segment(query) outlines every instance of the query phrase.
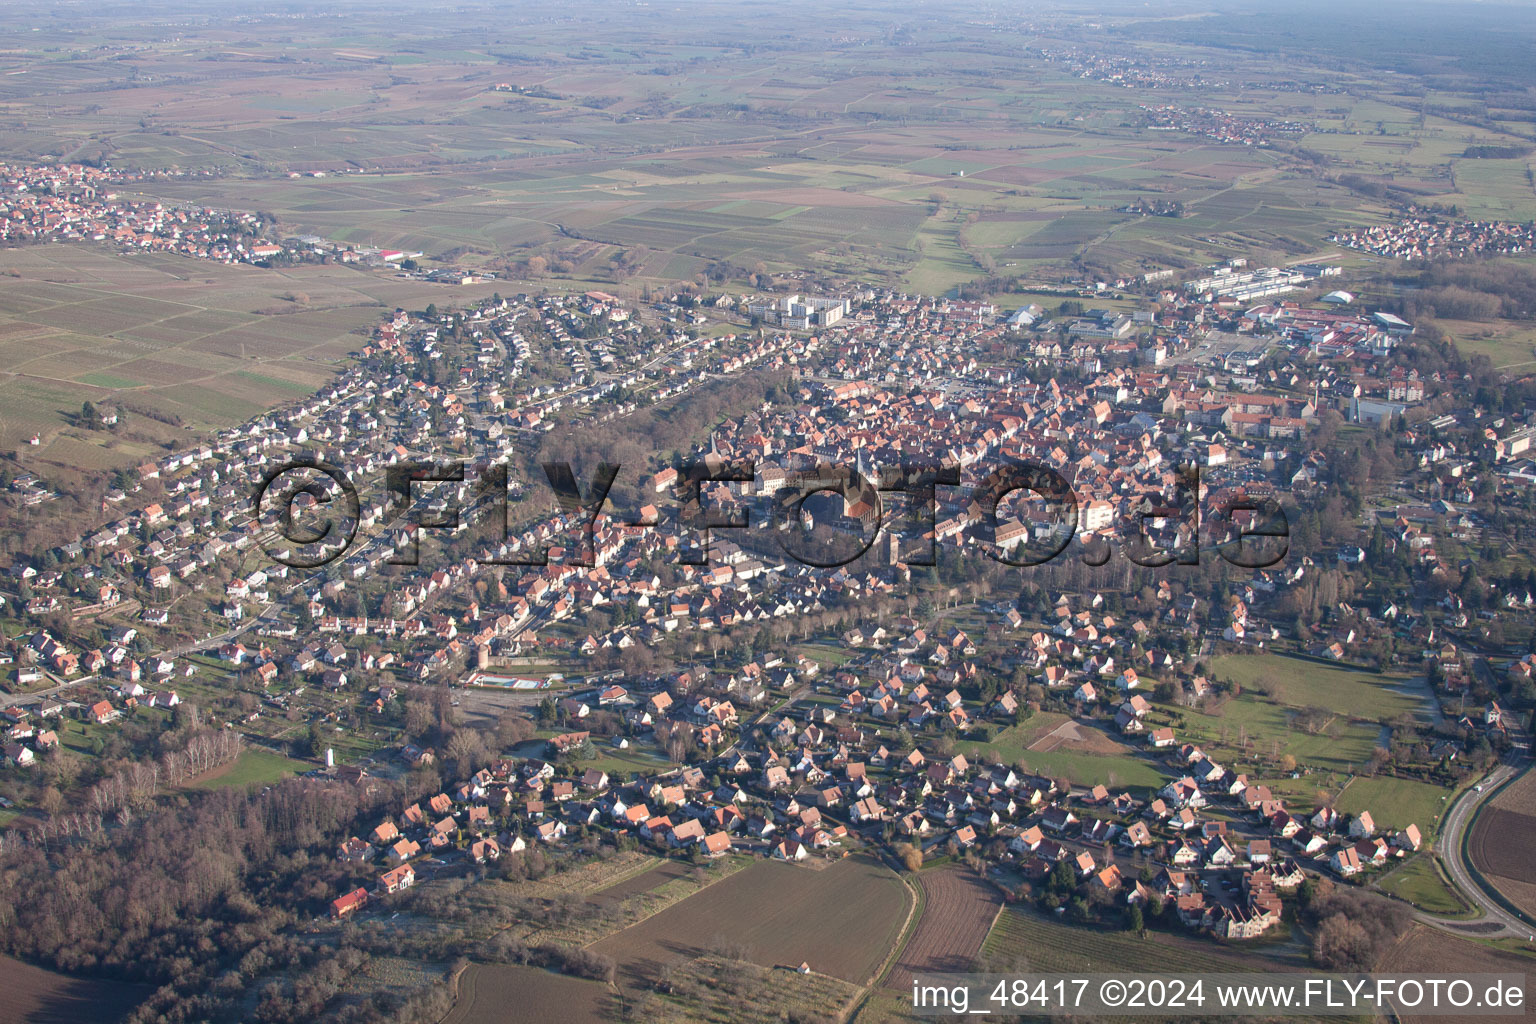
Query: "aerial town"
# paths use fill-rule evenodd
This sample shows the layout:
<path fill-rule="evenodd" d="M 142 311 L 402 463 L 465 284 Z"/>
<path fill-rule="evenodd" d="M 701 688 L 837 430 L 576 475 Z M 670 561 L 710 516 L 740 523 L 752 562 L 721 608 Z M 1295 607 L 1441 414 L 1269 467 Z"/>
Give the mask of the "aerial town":
<path fill-rule="evenodd" d="M 1379 20 L 1362 9 L 989 9 L 704 5 L 689 13 L 626 3 L 435 9 L 375 0 L 345 8 L 75 10 L 24 0 L 0 32 L 0 804 L 0 1019 L 156 1024 L 623 1024 L 895 1024 L 932 1014 L 923 993 L 952 993 L 940 1016 L 1033 1013 L 954 1002 L 974 979 L 1162 978 L 1487 975 L 1522 990 L 1536 946 L 1536 555 L 1536 203 L 1528 14 L 1436 1 Z M 1411 1017 L 1389 1000 L 1349 1019 Z"/>
<path fill-rule="evenodd" d="M 106 728 L 140 708 L 173 708 L 211 670 L 261 697 L 241 720 L 260 733 L 302 709 L 344 733 L 377 736 L 417 687 L 446 683 L 455 692 L 530 693 L 547 737 L 524 756 L 500 756 L 437 794 L 384 815 L 338 847 L 337 860 L 377 868 L 374 882 L 335 896 L 338 918 L 411 885 L 421 857 L 483 863 L 538 843 L 559 847 L 574 825 L 609 830 L 697 858 L 739 851 L 794 861 L 870 846 L 970 853 L 1044 884 L 1044 900 L 1169 907 L 1186 926 L 1247 938 L 1280 922 L 1281 898 L 1311 871 L 1345 879 L 1420 849 L 1420 823 L 1379 828 L 1369 812 L 1299 811 L 1227 756 L 1271 776 L 1320 770 L 1289 754 L 1271 755 L 1225 736 L 1215 756 L 1179 728 L 1183 709 L 1231 699 L 1236 686 L 1197 669 L 1217 652 L 1281 645 L 1317 661 L 1432 664 L 1436 705 L 1458 712 L 1444 728 L 1396 727 L 1374 757 L 1453 772 L 1508 747 L 1516 723 L 1500 710 L 1505 680 L 1482 681 L 1453 638 L 1532 618 L 1530 583 L 1494 590 L 1473 620 L 1452 587 L 1433 611 L 1370 595 L 1293 615 L 1298 588 L 1338 591 L 1337 568 L 1386 551 L 1427 586 L 1459 576 L 1437 551 L 1437 533 L 1474 530 L 1495 496 L 1533 475 L 1526 421 L 1455 401 L 1455 381 L 1390 364 L 1413 325 L 1335 302 L 1238 302 L 1222 282 L 1222 273 L 1156 292 L 1157 313 L 1045 313 L 1022 331 L 996 306 L 862 289 L 838 298 L 736 299 L 756 317 L 778 309 L 798 327 L 692 335 L 673 323 L 710 323 L 727 302 L 660 303 L 662 330 L 608 294 L 517 296 L 428 318 L 399 311 L 378 326 L 357 367 L 311 399 L 140 467 L 105 495 L 100 523 L 10 574 L 7 597 L 29 617 L 73 620 L 132 601 L 138 625 L 112 630 L 99 647 L 38 627 L 6 656 L 17 686 L 47 685 L 49 697 L 8 706 L 7 762 L 22 770 L 60 742 L 53 722 L 75 716 Z M 987 587 L 978 600 L 985 641 L 913 602 L 914 580 L 934 558 L 908 558 L 895 531 L 845 567 L 823 571 L 789 559 L 762 505 L 793 473 L 829 462 L 878 470 L 916 455 L 959 466 L 968 486 L 939 489 L 926 543 L 945 562 L 1040 541 L 1062 525 L 1026 508 L 1006 517 L 979 505 L 975 479 L 993 465 L 1037 463 L 1064 475 L 1075 494 L 1078 543 L 1115 539 L 1146 496 L 1167 493 L 1181 463 L 1199 467 L 1202 508 L 1290 493 L 1309 511 L 1326 504 L 1346 468 L 1317 435 L 1357 427 L 1403 446 L 1402 504 L 1377 509 L 1370 529 L 1291 534 L 1291 554 L 1244 585 L 1169 576 L 1137 597 L 1106 599 L 1067 567 L 1015 600 Z M 748 516 L 752 529 L 715 532 L 706 564 L 687 565 L 677 465 L 623 465 L 639 507 L 597 511 L 589 560 L 580 559 L 578 515 L 542 517 L 471 555 L 449 546 L 391 574 L 383 593 L 369 584 L 432 530 L 391 521 L 381 492 L 358 509 L 366 539 L 317 574 L 272 559 L 273 525 L 252 512 L 249 489 L 269 467 L 305 456 L 365 477 L 449 443 L 480 460 L 513 437 L 538 437 L 563 408 L 597 424 L 754 366 L 784 372 L 777 400 L 714 429 L 699 464 L 754 468 L 701 494 L 714 511 Z M 1132 789 L 1031 773 L 990 753 L 970 759 L 961 750 L 1042 715 L 1067 746 L 1104 733 L 1160 779 Z M 533 346 L 566 352 L 573 372 L 602 367 L 591 383 L 551 393 L 514 384 Z M 614 666 L 582 678 L 534 680 L 515 669 L 553 649 Z M 767 654 L 770 637 L 826 631 L 844 653 L 832 661 Z M 410 767 L 444 758 L 405 726 L 401 742 L 374 747 L 369 761 Z M 659 748 L 674 765 L 653 771 L 603 771 L 601 750 Z M 829 530 L 856 537 L 880 516 L 846 497 L 826 518 Z M 151 638 L 207 629 L 219 635 L 173 654 Z M 47 481 L 14 476 L 8 486 L 24 503 L 47 499 Z M 466 477 L 420 504 L 469 503 L 475 480 Z M 800 309 L 849 311 L 823 328 Z M 321 768 L 360 785 L 367 767 Z"/>

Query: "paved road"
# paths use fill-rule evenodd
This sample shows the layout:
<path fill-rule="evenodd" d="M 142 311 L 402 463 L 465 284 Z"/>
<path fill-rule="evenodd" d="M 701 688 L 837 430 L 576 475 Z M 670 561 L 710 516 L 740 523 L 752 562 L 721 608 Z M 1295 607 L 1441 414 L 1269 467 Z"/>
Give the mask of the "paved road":
<path fill-rule="evenodd" d="M 46 689 L 23 694 L 0 694 L 0 708 L 5 708 L 14 705 L 28 705 L 34 703 L 39 703 L 45 698 L 58 696 L 78 685 L 89 682 L 98 677 L 92 676 L 74 680 Z"/>
<path fill-rule="evenodd" d="M 139 660 L 144 661 L 157 657 L 175 658 L 213 647 L 219 647 L 256 627 L 276 603 L 270 603 L 259 612 L 243 620 L 241 625 L 221 633 L 153 653 Z M 44 698 L 58 696 L 75 687 L 102 679 L 99 675 L 88 675 L 77 678 L 61 681 L 57 685 L 47 689 L 18 694 L 0 693 L 0 708 L 40 703 Z M 48 678 L 58 681 L 59 677 L 49 671 Z"/>
<path fill-rule="evenodd" d="M 1509 935 L 1529 939 L 1536 929 L 1509 912 L 1490 896 L 1472 873 L 1462 852 L 1463 835 L 1474 820 L 1476 812 L 1500 785 L 1521 773 L 1526 767 L 1505 763 L 1496 768 L 1482 783 L 1482 791 L 1470 789 L 1463 793 L 1446 815 L 1439 843 L 1439 851 L 1452 880 L 1464 899 L 1468 899 L 1485 913 L 1484 920 L 1501 924 L 1502 930 L 1495 935 Z M 1457 932 L 1456 921 L 1424 916 L 1423 920 Z M 1482 932 L 1478 938 L 1495 937 Z"/>

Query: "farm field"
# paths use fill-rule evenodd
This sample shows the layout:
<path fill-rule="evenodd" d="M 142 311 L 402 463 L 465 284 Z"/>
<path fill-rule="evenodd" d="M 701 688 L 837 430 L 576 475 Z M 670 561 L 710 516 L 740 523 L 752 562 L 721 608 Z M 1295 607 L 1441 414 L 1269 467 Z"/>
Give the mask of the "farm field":
<path fill-rule="evenodd" d="M 644 1010 L 637 1019 L 662 1021 L 668 1024 L 755 1024 L 759 1021 L 786 1021 L 820 1019 L 841 1019 L 863 993 L 860 987 L 826 975 L 771 968 L 715 955 L 704 955 L 681 966 L 669 975 L 667 994 L 662 998 L 642 997 Z"/>
<path fill-rule="evenodd" d="M 593 893 L 587 897 L 587 902 L 599 905 L 611 905 L 620 903 L 633 896 L 650 891 L 668 882 L 683 878 L 692 871 L 692 867 L 681 860 L 669 859 L 659 863 L 655 866 Z"/>
<path fill-rule="evenodd" d="M 926 972 L 963 973 L 973 970 L 973 960 L 990 930 L 1002 904 L 1001 897 L 993 887 L 970 872 L 950 865 L 918 873 L 917 877 L 924 894 L 922 916 L 885 982 L 885 988 L 900 991 L 910 990 L 914 974 Z"/>
<path fill-rule="evenodd" d="M 650 886 L 630 885 L 631 880 L 664 869 L 669 862 L 652 855 L 635 851 L 626 851 L 606 859 L 593 859 L 573 869 L 550 875 L 535 881 L 520 883 L 515 887 L 519 896 L 540 899 L 553 899 L 571 895 L 585 896 L 609 892 L 618 892 L 622 886 L 630 889 L 627 894 L 648 890 Z"/>
<path fill-rule="evenodd" d="M 1052 921 L 1024 905 L 1005 907 L 983 946 L 982 972 L 1083 973 L 1135 972 L 1160 974 L 1249 973 L 1266 971 L 1305 972 L 1311 969 L 1306 944 L 1294 938 L 1277 941 L 1258 940 L 1248 943 L 1224 943 L 1174 932 L 1154 931 L 1141 938 L 1132 933 L 1083 928 Z M 1341 1017 L 1302 1018 L 1292 1015 L 1274 1020 L 1316 1019 L 1336 1022 L 1354 1019 Z M 1138 1021 L 1190 1019 L 1186 1017 L 1137 1017 Z M 1250 1017 L 1246 1020 L 1266 1020 L 1261 1017 Z"/>
<path fill-rule="evenodd" d="M 877 861 L 855 855 L 822 869 L 760 861 L 639 923 L 593 944 L 591 950 L 614 957 L 627 984 L 643 987 L 666 965 L 710 952 L 709 946 L 726 939 L 753 962 L 768 967 L 809 963 L 813 971 L 865 985 L 887 954 L 904 920 L 911 895 L 898 878 Z"/>
<path fill-rule="evenodd" d="M 1374 969 L 1383 973 L 1422 974 L 1440 973 L 1450 975 L 1475 972 L 1530 975 L 1536 947 L 1526 943 L 1520 944 L 1517 952 L 1458 937 L 1416 923 L 1394 947 L 1384 954 Z M 1467 1017 L 1443 1016 L 1422 1016 L 1415 1019 L 1430 1023 L 1464 1021 Z M 1530 989 L 1528 981 L 1526 993 L 1529 1001 Z"/>
<path fill-rule="evenodd" d="M 1478 814 L 1467 840 L 1467 849 L 1476 868 L 1514 903 L 1528 914 L 1536 914 L 1536 859 L 1530 855 L 1536 839 L 1536 772 L 1528 772 L 1497 795 Z"/>
<path fill-rule="evenodd" d="M 470 964 L 460 976 L 458 998 L 443 1024 L 502 1024 L 509 1019 L 509 1009 L 515 1006 L 518 1019 L 568 1022 L 572 1024 L 598 1024 L 612 1019 L 606 1012 L 615 999 L 609 987 L 599 982 L 570 977 L 531 967 L 500 964 Z"/>
<path fill-rule="evenodd" d="M 135 1005 L 150 994 L 151 987 L 115 982 L 78 979 L 6 957 L 0 957 L 0 985 L 7 995 L 0 1003 L 0 1024 L 71 1024 L 83 1020 L 99 1021 L 108 1024 L 124 1019 Z"/>
<path fill-rule="evenodd" d="M 88 470 L 136 464 L 168 442 L 184 444 L 204 432 L 232 424 L 315 391 L 342 368 L 383 313 L 400 305 L 454 302 L 493 291 L 492 285 L 435 286 L 342 266 L 307 265 L 284 269 L 224 265 L 167 254 L 123 254 L 102 245 L 82 243 L 0 249 L 0 270 L 10 302 L 0 303 L 0 449 L 17 449 L 25 462 L 42 467 L 52 463 Z M 115 431 L 78 428 L 72 421 L 85 401 L 124 410 L 124 425 Z M 40 434 L 40 447 L 25 443 Z"/>
<path fill-rule="evenodd" d="M 600 47 L 557 57 L 568 22 L 532 23 L 496 45 L 446 26 L 425 35 L 400 12 L 381 14 L 364 50 L 340 49 L 317 27 L 286 36 L 244 27 L 263 59 L 201 39 L 137 52 L 134 77 L 93 50 L 57 62 L 22 49 L 0 95 L 17 117 L 47 118 L 49 132 L 0 126 L 0 152 L 111 161 L 121 169 L 193 169 L 218 173 L 135 181 L 124 195 L 270 213 L 284 232 L 427 252 L 427 261 L 507 273 L 534 252 L 556 260 L 558 273 L 515 286 L 604 287 L 631 298 L 664 281 L 748 291 L 750 271 L 836 273 L 906 290 L 941 292 L 994 276 L 1068 274 L 1085 257 L 1104 267 L 1189 266 L 1242 254 L 1284 262 L 1326 252 L 1330 232 L 1387 217 L 1389 206 L 1273 149 L 1224 145 L 1198 134 L 1148 131 L 1135 95 L 1040 59 L 1031 27 L 1008 29 L 1007 58 L 947 38 L 864 53 L 854 74 L 837 48 L 736 53 L 685 45 L 642 18 L 625 32 L 645 58 Z M 106 246 L 51 245 L 0 252 L 0 273 L 13 274 L 0 313 L 0 449 L 42 434 L 28 458 L 89 469 L 131 465 L 165 442 L 242 419 L 316 389 L 343 361 L 376 305 L 451 304 L 494 287 L 445 288 L 344 267 L 232 268 L 152 254 L 117 255 Z M 1289 81 L 1296 69 L 1269 56 L 1248 55 L 1241 70 L 1250 87 L 1211 86 L 1204 101 L 1260 118 L 1282 114 L 1313 122 L 1303 146 L 1356 175 L 1389 174 L 1434 199 L 1514 219 L 1536 214 L 1529 159 L 1462 160 L 1468 144 L 1508 142 L 1498 131 L 1431 116 L 1360 68 L 1338 79 L 1359 96 L 1262 91 L 1266 77 Z M 168 414 L 178 426 L 138 417 L 118 436 L 75 430 L 68 418 L 85 400 L 136 403 Z M 1522 328 L 1458 324 L 1450 333 L 1503 366 L 1531 361 L 1533 338 Z M 60 110 L 52 97 L 80 74 L 113 95 L 110 106 Z M 169 85 L 183 63 L 217 62 L 219 72 L 190 91 Z M 1126 206 L 1149 196 L 1183 203 L 1185 217 L 1139 217 Z M 846 16 L 843 30 L 884 32 L 866 11 Z M 286 61 L 305 73 L 273 72 Z"/>

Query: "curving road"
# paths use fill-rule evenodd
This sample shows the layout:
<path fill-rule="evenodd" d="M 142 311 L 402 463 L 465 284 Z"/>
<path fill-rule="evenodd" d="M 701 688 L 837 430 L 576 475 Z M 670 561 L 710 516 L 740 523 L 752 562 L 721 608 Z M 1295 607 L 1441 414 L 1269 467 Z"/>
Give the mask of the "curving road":
<path fill-rule="evenodd" d="M 1502 927 L 1499 933 L 1481 933 L 1478 938 L 1513 936 L 1525 939 L 1530 937 L 1536 929 L 1505 909 L 1484 889 L 1470 869 L 1463 854 L 1463 841 L 1466 830 L 1470 828 L 1482 804 L 1505 782 L 1520 774 L 1525 769 L 1505 762 L 1496 768 L 1481 784 L 1482 792 L 1470 788 L 1459 797 L 1446 816 L 1437 847 L 1443 862 L 1460 895 L 1483 912 L 1483 921 L 1499 923 Z M 1457 932 L 1457 923 L 1464 927 L 1468 922 L 1424 916 L 1423 920 Z"/>
<path fill-rule="evenodd" d="M 1531 769 L 1533 744 L 1520 716 L 1508 723 L 1511 746 L 1504 759 L 1479 785 L 1464 792 L 1447 812 L 1436 847 L 1453 884 L 1464 901 L 1482 911 L 1482 921 L 1500 924 L 1500 932 L 1479 934 L 1479 938 L 1509 936 L 1530 940 L 1536 937 L 1536 926 L 1504 908 L 1495 898 L 1496 888 L 1492 893 L 1480 882 L 1468 863 L 1463 851 L 1466 835 L 1486 801 L 1504 784 Z M 1449 931 L 1465 934 L 1466 920 L 1457 928 L 1457 921 L 1421 914 L 1418 919 Z M 1489 684 L 1496 682 L 1485 657 L 1474 660 L 1473 669 Z"/>

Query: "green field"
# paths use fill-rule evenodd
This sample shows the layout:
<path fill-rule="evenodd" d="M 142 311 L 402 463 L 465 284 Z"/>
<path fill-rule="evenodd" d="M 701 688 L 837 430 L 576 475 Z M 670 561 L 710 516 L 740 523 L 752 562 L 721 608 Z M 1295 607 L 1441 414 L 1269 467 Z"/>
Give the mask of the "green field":
<path fill-rule="evenodd" d="M 1065 714 L 1053 712 L 1037 712 L 1022 724 L 1009 726 L 1002 729 L 987 743 L 972 740 L 958 741 L 955 747 L 973 761 L 986 756 L 994 756 L 1011 765 L 1025 756 L 1027 747 L 1072 717 Z"/>
<path fill-rule="evenodd" d="M 1317 733 L 1308 733 L 1293 726 L 1294 710 L 1245 695 L 1226 702 L 1212 712 L 1182 711 L 1185 723 L 1175 729 L 1181 741 L 1194 742 L 1224 755 L 1245 754 L 1252 757 L 1267 756 L 1275 751 L 1293 756 L 1301 766 L 1333 771 L 1348 771 L 1367 763 L 1379 740 L 1380 732 L 1378 726 L 1351 723 L 1342 715 L 1334 717 Z"/>
<path fill-rule="evenodd" d="M 1113 789 L 1149 790 L 1159 788 L 1168 781 L 1162 772 L 1149 760 L 1130 755 L 1112 756 L 1090 753 L 1077 753 L 1057 750 L 1048 752 L 1027 752 L 1019 759 L 1029 770 L 1051 778 L 1066 776 L 1076 784 L 1089 786 L 1103 784 Z"/>
<path fill-rule="evenodd" d="M 225 769 L 217 769 L 189 785 L 190 789 L 209 790 L 272 783 L 290 775 L 315 768 L 313 764 L 292 759 L 275 752 L 259 748 L 248 748 L 241 753 L 232 765 Z"/>
<path fill-rule="evenodd" d="M 1464 353 L 1487 355 L 1496 367 L 1516 367 L 1536 362 L 1536 329 L 1532 329 L 1529 324 L 1511 321 L 1479 322 L 1441 319 L 1436 322 Z"/>
<path fill-rule="evenodd" d="M 1005 907 L 983 947 L 983 956 L 989 970 L 1045 972 L 1099 972 L 1114 971 L 1188 973 L 1257 970 L 1252 945 L 1238 947 L 1178 934 L 1155 933 L 1144 939 L 1128 932 L 1075 926 L 1050 920 L 1034 910 L 1023 907 Z M 1303 970 L 1307 962 L 1302 948 L 1285 942 L 1265 943 L 1261 945 L 1263 965 L 1272 970 Z"/>
<path fill-rule="evenodd" d="M 1216 677 L 1231 680 L 1248 688 L 1267 683 L 1277 701 L 1294 707 L 1319 706 L 1349 716 L 1374 720 L 1389 719 L 1404 713 L 1418 713 L 1421 701 L 1395 689 L 1405 677 L 1384 676 L 1377 673 L 1277 654 L 1221 656 L 1213 660 L 1211 670 Z"/>
<path fill-rule="evenodd" d="M 1423 853 L 1378 879 L 1377 885 L 1384 891 L 1408 901 L 1418 908 L 1427 912 L 1449 916 L 1469 915 L 1470 910 L 1449 885 L 1433 854 Z"/>
<path fill-rule="evenodd" d="M 1212 663 L 1212 676 L 1241 685 L 1245 692 L 1236 697 L 1209 703 L 1200 711 L 1177 709 L 1185 723 L 1176 730 L 1182 738 L 1213 748 L 1228 757 L 1254 759 L 1289 754 L 1301 765 L 1332 772 L 1351 772 L 1366 763 L 1381 740 L 1380 722 L 1424 714 L 1423 697 L 1401 689 L 1407 678 L 1386 676 L 1367 671 L 1276 654 L 1219 656 Z M 1322 709 L 1321 723 L 1311 732 L 1297 725 L 1297 713 L 1306 708 Z"/>
<path fill-rule="evenodd" d="M 1400 829 L 1411 823 L 1417 825 L 1426 839 L 1438 833 L 1440 818 L 1451 802 L 1452 790 L 1416 781 L 1379 776 L 1353 778 L 1338 796 L 1335 806 L 1341 813 L 1352 814 L 1368 810 L 1379 828 Z"/>

